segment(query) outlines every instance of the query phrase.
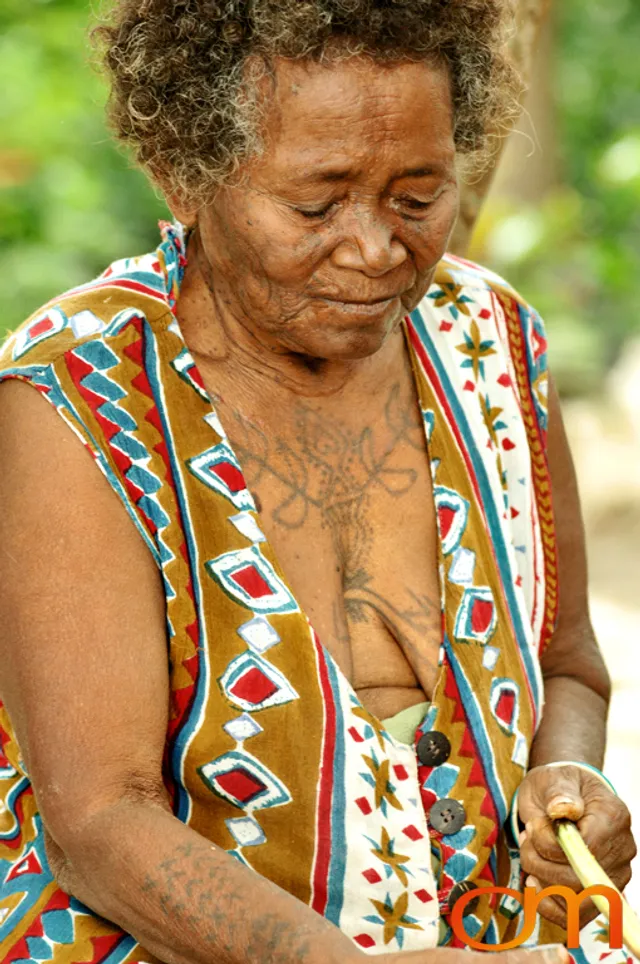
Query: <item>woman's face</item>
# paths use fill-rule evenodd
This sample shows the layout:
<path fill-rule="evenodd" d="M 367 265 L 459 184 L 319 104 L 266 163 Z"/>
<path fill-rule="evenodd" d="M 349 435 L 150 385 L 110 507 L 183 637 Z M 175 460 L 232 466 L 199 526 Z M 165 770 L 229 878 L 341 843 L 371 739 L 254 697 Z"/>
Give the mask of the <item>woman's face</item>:
<path fill-rule="evenodd" d="M 315 359 L 340 360 L 363 358 L 376 352 L 402 319 L 423 298 L 454 226 L 458 204 L 452 110 L 448 76 L 444 68 L 421 63 L 383 67 L 361 57 L 327 67 L 284 60 L 277 62 L 275 91 L 271 93 L 266 119 L 266 152 L 246 165 L 243 186 L 225 186 L 198 216 L 204 271 L 217 302 L 266 347 Z"/>

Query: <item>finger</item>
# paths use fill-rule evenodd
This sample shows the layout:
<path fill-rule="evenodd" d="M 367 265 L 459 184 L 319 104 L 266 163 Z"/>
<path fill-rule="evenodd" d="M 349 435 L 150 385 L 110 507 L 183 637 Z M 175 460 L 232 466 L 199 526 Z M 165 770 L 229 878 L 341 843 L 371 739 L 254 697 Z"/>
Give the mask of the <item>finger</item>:
<path fill-rule="evenodd" d="M 533 849 L 544 860 L 557 864 L 568 864 L 566 855 L 560 844 L 554 827 L 547 817 L 541 817 L 537 820 L 532 820 L 527 824 L 526 837 L 520 846 L 520 853 Z"/>
<path fill-rule="evenodd" d="M 526 828 L 527 840 L 544 859 L 566 865 L 568 861 L 557 838 L 553 822 L 545 815 L 528 821 Z"/>
<path fill-rule="evenodd" d="M 581 798 L 574 798 L 565 793 L 558 793 L 551 798 L 547 803 L 546 812 L 550 819 L 554 820 L 559 819 L 568 819 L 576 823 L 584 814 L 584 803 Z"/>
<path fill-rule="evenodd" d="M 620 801 L 614 799 L 601 801 L 596 805 L 588 804 L 586 813 L 578 823 L 578 828 L 589 849 L 601 860 L 599 855 L 613 849 L 620 855 L 620 859 L 631 861 L 637 855 L 637 848 L 631 830 L 631 817 L 627 807 Z"/>
<path fill-rule="evenodd" d="M 530 875 L 525 879 L 525 887 L 531 887 L 538 893 L 550 885 L 548 884 L 543 884 L 536 878 Z M 554 902 L 557 908 L 557 911 L 563 919 L 566 915 L 566 902 L 558 900 L 558 897 L 550 894 L 544 900 L 550 901 Z"/>
<path fill-rule="evenodd" d="M 545 796 L 545 813 L 551 819 L 569 819 L 576 822 L 583 816 L 585 807 L 581 792 L 580 771 L 573 767 L 559 767 L 553 769 L 553 776 L 548 785 Z"/>
<path fill-rule="evenodd" d="M 568 924 L 566 903 L 562 897 L 545 897 L 539 903 L 537 907 L 537 912 L 545 919 L 566 929 Z M 597 917 L 600 912 L 590 899 L 586 899 L 580 904 L 579 917 L 579 929 L 582 929 L 589 922 Z"/>
<path fill-rule="evenodd" d="M 625 866 L 619 873 L 611 874 L 611 879 L 618 890 L 622 893 L 629 883 L 632 876 L 632 872 L 630 866 Z"/>
<path fill-rule="evenodd" d="M 576 820 L 584 814 L 584 801 L 581 791 L 581 770 L 571 766 L 547 768 L 542 766 L 530 770 L 520 788 L 518 795 L 518 813 L 524 823 L 535 817 L 545 815 L 551 819 L 565 818 Z"/>
<path fill-rule="evenodd" d="M 561 925 L 566 929 L 567 923 L 567 902 L 563 895 L 548 894 L 538 901 L 536 905 L 538 912 L 545 918 Z M 591 898 L 581 899 L 579 906 L 579 927 L 583 927 L 597 916 L 599 910 Z M 548 882 L 542 882 L 532 876 L 527 876 L 525 886 L 534 888 L 537 894 L 553 885 Z"/>
<path fill-rule="evenodd" d="M 576 892 L 583 888 L 580 881 L 566 859 L 564 863 L 547 860 L 540 855 L 529 838 L 524 844 L 520 851 L 520 860 L 522 869 L 526 874 L 531 875 L 541 881 L 546 881 L 550 885 L 561 885 L 569 887 Z"/>

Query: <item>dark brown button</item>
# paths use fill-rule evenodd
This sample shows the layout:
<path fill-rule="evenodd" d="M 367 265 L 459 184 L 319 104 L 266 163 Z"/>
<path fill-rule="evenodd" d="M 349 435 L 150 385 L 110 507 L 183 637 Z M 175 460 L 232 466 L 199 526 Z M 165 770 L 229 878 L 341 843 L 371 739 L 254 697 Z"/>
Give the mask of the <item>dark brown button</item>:
<path fill-rule="evenodd" d="M 448 903 L 450 911 L 453 911 L 454 906 L 458 899 L 470 891 L 478 889 L 478 885 L 472 881 L 466 880 L 458 883 L 454 886 L 449 896 Z M 474 913 L 480 901 L 480 897 L 478 896 L 469 901 L 463 909 L 463 917 L 468 915 Z"/>
<path fill-rule="evenodd" d="M 429 820 L 432 827 L 437 831 L 444 835 L 448 835 L 456 833 L 465 825 L 466 817 L 466 813 L 462 804 L 457 800 L 450 798 L 443 798 L 432 805 L 429 811 Z"/>
<path fill-rule="evenodd" d="M 426 766 L 439 766 L 448 760 L 451 752 L 451 745 L 449 740 L 444 733 L 436 731 L 428 731 L 419 739 L 416 749 L 417 755 L 420 763 Z"/>

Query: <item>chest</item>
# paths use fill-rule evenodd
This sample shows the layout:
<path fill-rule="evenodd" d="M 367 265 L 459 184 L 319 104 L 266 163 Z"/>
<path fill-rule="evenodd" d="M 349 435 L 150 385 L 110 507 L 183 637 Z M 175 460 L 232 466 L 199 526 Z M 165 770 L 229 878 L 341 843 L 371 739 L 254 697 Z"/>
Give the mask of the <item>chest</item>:
<path fill-rule="evenodd" d="M 385 388 L 380 405 L 344 413 L 298 401 L 286 415 L 264 415 L 268 407 L 252 406 L 249 414 L 231 392 L 218 393 L 217 408 L 257 505 L 261 526 L 302 609 L 367 708 L 382 718 L 430 697 L 436 677 L 441 636 L 441 608 L 437 561 L 437 535 L 430 468 L 422 417 L 412 383 L 397 381 Z"/>

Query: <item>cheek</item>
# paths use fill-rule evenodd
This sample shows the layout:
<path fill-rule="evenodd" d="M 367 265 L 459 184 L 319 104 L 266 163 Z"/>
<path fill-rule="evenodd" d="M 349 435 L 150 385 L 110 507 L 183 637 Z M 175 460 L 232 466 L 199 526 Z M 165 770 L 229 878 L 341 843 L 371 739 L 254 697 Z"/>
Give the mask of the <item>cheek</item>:
<path fill-rule="evenodd" d="M 419 272 L 427 270 L 435 265 L 444 256 L 457 216 L 457 205 L 452 203 L 435 206 L 432 214 L 427 218 L 408 226 L 403 235 L 409 248 L 413 251 L 417 267 Z"/>
<path fill-rule="evenodd" d="M 310 275 L 324 255 L 323 250 L 325 246 L 318 232 L 307 230 L 294 223 L 290 217 L 277 210 L 263 198 L 258 197 L 248 202 L 242 224 L 236 224 L 236 244 L 239 256 L 243 258 L 249 255 L 253 263 L 251 268 L 275 285 L 291 286 L 297 280 L 302 280 Z"/>
<path fill-rule="evenodd" d="M 260 262 L 262 274 L 269 278 L 271 282 L 286 288 L 298 288 L 312 277 L 322 263 L 329 257 L 331 250 L 331 240 L 322 232 L 310 230 L 301 231 L 293 226 L 280 226 L 278 230 L 271 231 L 262 244 L 256 246 L 254 250 Z"/>

